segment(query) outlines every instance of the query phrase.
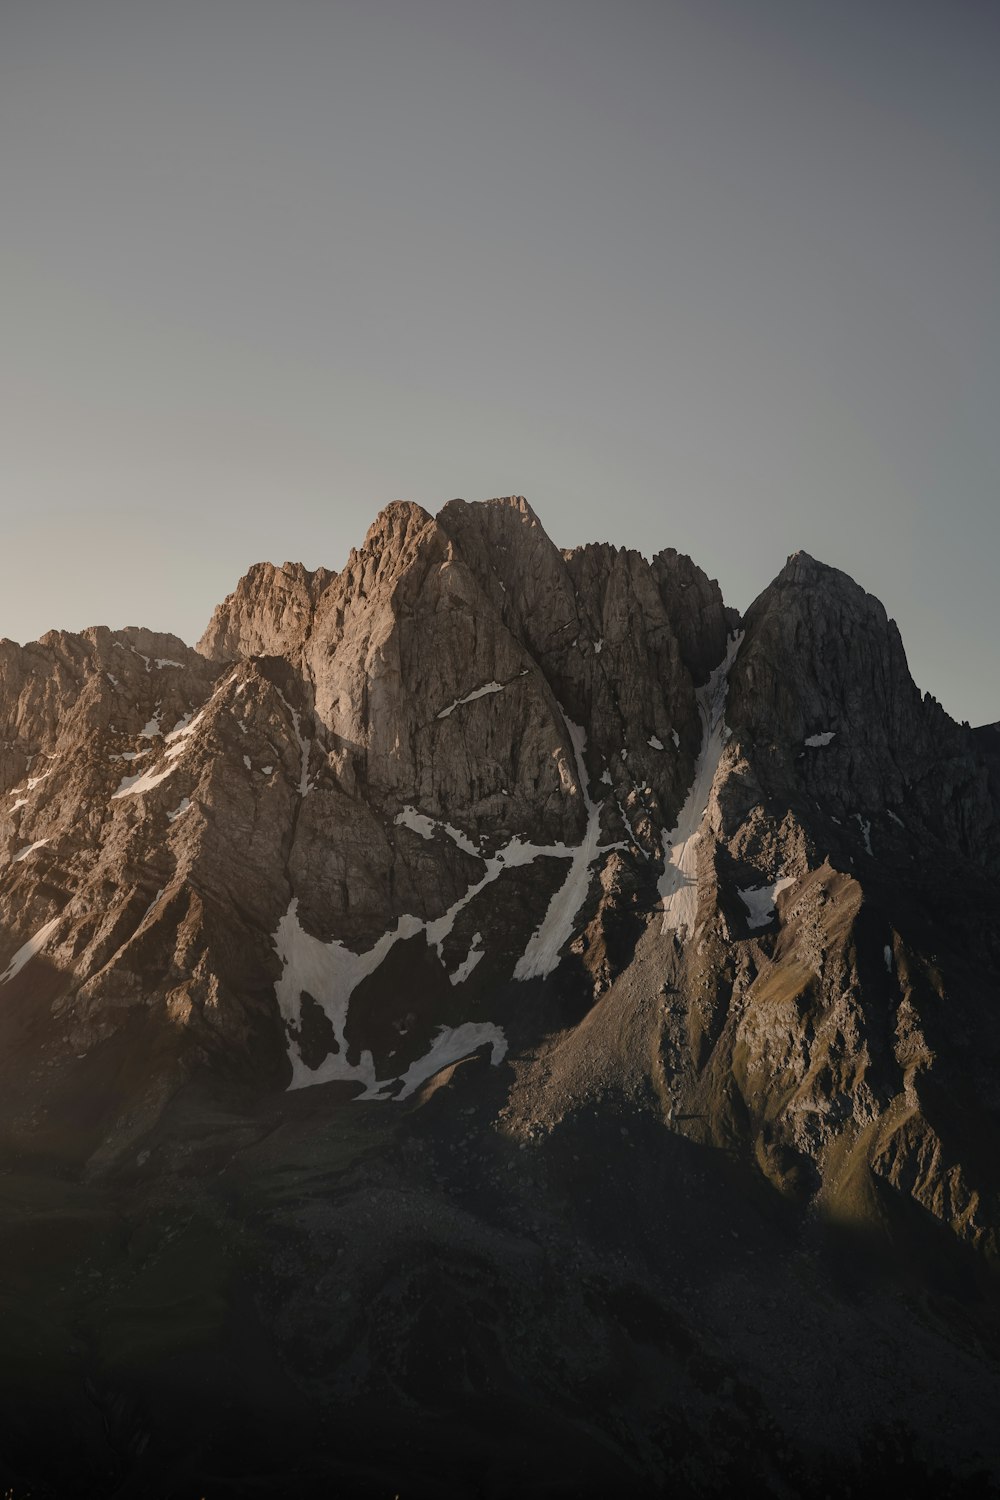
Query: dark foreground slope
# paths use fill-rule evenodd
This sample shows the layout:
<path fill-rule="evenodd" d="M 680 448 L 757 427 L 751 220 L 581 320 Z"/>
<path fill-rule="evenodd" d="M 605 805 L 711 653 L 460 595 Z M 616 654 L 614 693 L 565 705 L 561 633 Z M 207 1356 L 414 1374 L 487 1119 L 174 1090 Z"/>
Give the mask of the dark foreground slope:
<path fill-rule="evenodd" d="M 560 554 L 523 500 L 387 510 L 340 575 L 257 567 L 217 611 L 197 651 L 135 629 L 0 646 L 0 952 L 1 1305 L 0 1475 L 15 1495 L 646 1495 L 994 1493 L 999 1473 L 1000 1325 L 997 1300 L 1000 759 L 995 731 L 961 729 L 913 686 L 894 624 L 852 580 L 798 553 L 740 622 L 688 559 L 591 547 Z"/>

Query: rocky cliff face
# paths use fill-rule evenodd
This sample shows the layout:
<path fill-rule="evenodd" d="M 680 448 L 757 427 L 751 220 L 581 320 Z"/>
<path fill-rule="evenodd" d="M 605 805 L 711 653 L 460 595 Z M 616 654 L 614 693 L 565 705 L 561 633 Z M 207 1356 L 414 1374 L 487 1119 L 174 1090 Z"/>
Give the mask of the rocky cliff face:
<path fill-rule="evenodd" d="M 335 1401 L 373 1415 L 385 1380 L 424 1400 L 418 1365 L 459 1344 L 392 1313 L 393 1244 L 419 1282 L 427 1203 L 437 1202 L 439 1250 L 490 1304 L 491 1349 L 475 1356 L 569 1431 L 611 1368 L 582 1346 L 541 1396 L 553 1339 L 569 1348 L 591 1288 L 604 1338 L 636 1353 L 651 1318 L 659 1370 L 608 1418 L 601 1484 L 654 1483 L 674 1442 L 705 1441 L 711 1419 L 702 1376 L 663 1373 L 686 1338 L 727 1369 L 725 1463 L 693 1458 L 692 1493 L 715 1492 L 752 1426 L 764 1484 L 801 1484 L 802 1443 L 824 1400 L 777 1433 L 792 1391 L 769 1357 L 677 1302 L 676 1277 L 733 1299 L 737 1284 L 667 1208 L 681 1190 L 705 1236 L 741 1234 L 770 1267 L 738 1266 L 792 1336 L 803 1295 L 786 1238 L 836 1232 L 896 1258 L 911 1277 L 968 1262 L 975 1285 L 989 1285 L 999 1226 L 996 970 L 1000 964 L 1000 735 L 958 726 L 913 684 L 895 624 L 850 578 L 798 552 L 740 621 L 693 562 L 670 549 L 652 558 L 603 544 L 559 552 L 524 499 L 448 503 L 436 518 L 414 505 L 390 505 L 339 573 L 259 564 L 218 609 L 196 650 L 139 628 L 0 644 L 0 1125 L 11 1162 L 73 1176 L 97 1193 L 148 1182 L 158 1208 L 219 1149 L 247 1182 L 277 1170 L 253 1143 L 309 1119 L 335 1122 L 337 1148 L 364 1162 L 368 1211 L 354 1195 L 345 1285 L 406 1331 L 408 1374 L 344 1327 L 334 1341 L 357 1374 L 350 1391 L 319 1351 L 303 1355 L 309 1285 L 336 1324 L 339 1286 L 323 1281 L 330 1231 L 322 1191 L 291 1251 L 281 1314 L 264 1320 L 300 1379 L 313 1358 Z M 818 1447 L 847 1474 L 875 1404 L 886 1431 L 940 1426 L 933 1405 L 897 1395 L 844 1309 L 818 1319 L 816 1339 L 844 1338 L 870 1395 Z M 523 1338 L 530 1368 L 519 1365 L 513 1333 L 546 1299 L 544 1265 L 516 1239 L 529 1224 L 533 1242 L 577 1266 L 580 1308 L 565 1301 Z M 996 1377 L 933 1347 L 951 1395 Z M 657 1416 L 656 1380 L 673 1381 L 696 1417 Z M 436 1290 L 445 1329 L 463 1327 L 465 1291 Z M 922 1455 L 951 1472 L 979 1431 Z M 903 1311 L 882 1333 L 898 1352 L 914 1337 Z M 527 1301 L 519 1313 L 497 1311 L 519 1284 Z M 481 1394 L 499 1390 L 481 1373 L 463 1376 Z"/>

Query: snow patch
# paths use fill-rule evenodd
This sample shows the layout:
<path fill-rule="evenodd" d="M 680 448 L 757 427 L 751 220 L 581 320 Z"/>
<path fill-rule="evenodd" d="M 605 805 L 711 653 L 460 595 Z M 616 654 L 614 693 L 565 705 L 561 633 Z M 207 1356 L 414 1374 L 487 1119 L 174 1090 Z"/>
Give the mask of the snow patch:
<path fill-rule="evenodd" d="M 621 801 L 616 798 L 616 803 L 618 810 L 623 822 L 629 833 L 632 841 L 642 852 L 645 857 L 648 858 L 647 852 L 639 840 L 636 834 L 627 812 Z"/>
<path fill-rule="evenodd" d="M 167 813 L 168 822 L 173 823 L 192 806 L 191 802 L 189 798 L 183 797 L 177 807 L 171 812 Z"/>
<path fill-rule="evenodd" d="M 653 749 L 659 751 L 664 751 L 664 746 L 656 735 L 648 737 L 647 744 Z"/>
<path fill-rule="evenodd" d="M 891 809 L 887 809 L 887 815 L 899 826 L 905 830 L 906 826 L 902 819 Z"/>
<path fill-rule="evenodd" d="M 464 832 L 449 823 L 434 819 L 417 811 L 412 805 L 406 805 L 393 821 L 398 826 L 405 826 L 425 840 L 432 839 L 435 831 L 439 829 L 463 851 L 477 858 L 483 858 L 480 850 Z"/>
<path fill-rule="evenodd" d="M 491 1064 L 496 1067 L 507 1053 L 507 1043 L 503 1030 L 491 1023 L 465 1023 L 455 1028 L 442 1027 L 436 1035 L 428 1052 L 410 1066 L 402 1078 L 402 1087 L 395 1096 L 397 1102 L 405 1100 L 423 1083 L 446 1067 L 458 1062 L 488 1043 L 492 1047 Z M 368 1097 L 379 1097 L 376 1092 Z"/>
<path fill-rule="evenodd" d="M 594 643 L 594 649 L 595 655 L 600 655 L 604 644 L 604 639 L 602 638 Z"/>
<path fill-rule="evenodd" d="M 455 700 L 436 715 L 439 720 L 449 717 L 457 707 L 488 695 L 503 691 L 504 685 L 493 680 L 465 695 Z"/>
<path fill-rule="evenodd" d="M 13 857 L 11 862 L 15 864 L 23 861 L 29 857 L 32 853 L 50 842 L 49 838 L 43 838 L 27 846 L 25 846 L 17 853 Z"/>
<path fill-rule="evenodd" d="M 813 748 L 825 747 L 831 742 L 835 735 L 836 731 L 829 731 L 815 734 L 806 738 L 804 742 L 805 746 Z"/>
<path fill-rule="evenodd" d="M 111 800 L 117 800 L 127 796 L 140 795 L 150 790 L 165 780 L 177 769 L 176 765 L 170 764 L 160 771 L 148 770 L 144 773 L 131 776 L 125 776 L 120 783 L 118 788 L 113 794 Z"/>
<path fill-rule="evenodd" d="M 433 819 L 426 815 L 419 813 L 413 806 L 407 805 L 395 816 L 394 825 L 407 827 L 424 840 L 431 840 L 437 825 Z"/>
<path fill-rule="evenodd" d="M 675 728 L 671 730 L 671 735 L 675 748 L 679 748 L 680 744 L 679 735 Z"/>
<path fill-rule="evenodd" d="M 893 970 L 893 958 L 891 946 L 886 944 L 884 948 L 884 960 L 887 972 L 891 974 Z"/>
<path fill-rule="evenodd" d="M 245 767 L 248 771 L 252 770 L 252 765 L 249 755 L 244 754 L 242 758 Z"/>
<path fill-rule="evenodd" d="M 513 977 L 517 980 L 545 977 L 559 965 L 561 948 L 572 938 L 576 915 L 586 900 L 591 878 L 591 866 L 601 851 L 598 843 L 600 831 L 600 808 L 590 797 L 584 756 L 586 737 L 584 729 L 566 719 L 565 723 L 571 739 L 576 761 L 579 786 L 587 813 L 587 827 L 583 841 L 572 853 L 570 869 L 563 884 L 553 895 L 543 921 L 533 934 L 515 968 Z"/>
<path fill-rule="evenodd" d="M 300 749 L 300 774 L 298 790 L 301 797 L 307 795 L 310 790 L 308 775 L 311 740 L 303 737 L 301 730 L 301 717 L 298 710 L 293 709 L 279 689 L 274 688 L 292 719 L 293 730 Z M 270 775 L 274 768 L 273 766 L 261 768 L 264 774 Z"/>
<path fill-rule="evenodd" d="M 168 658 L 155 658 L 155 665 L 157 669 L 172 668 L 183 668 L 184 663 Z"/>
<path fill-rule="evenodd" d="M 147 908 L 140 921 L 139 927 L 142 926 L 158 905 L 164 893 L 165 888 L 160 888 Z"/>
<path fill-rule="evenodd" d="M 151 738 L 160 734 L 161 715 L 157 714 L 149 720 L 140 732 L 140 737 L 147 738 Z"/>
<path fill-rule="evenodd" d="M 854 816 L 858 823 L 862 834 L 866 851 L 869 856 L 873 856 L 873 850 L 870 837 L 871 829 L 871 821 L 865 819 L 859 814 L 855 814 Z"/>
<path fill-rule="evenodd" d="M 305 932 L 297 917 L 298 899 L 294 897 L 273 938 L 283 969 L 275 988 L 279 1009 L 289 1033 L 289 1056 L 293 1071 L 290 1090 L 339 1079 L 362 1082 L 368 1089 L 376 1083 L 371 1051 L 362 1052 L 358 1064 L 349 1064 L 344 1033 L 350 996 L 358 984 L 379 966 L 395 942 L 418 931 L 421 925 L 416 918 L 401 918 L 395 930 L 386 933 L 366 953 L 354 954 L 336 939 L 327 944 Z M 301 1031 L 301 993 L 306 992 L 319 1004 L 331 1025 L 337 1049 L 314 1070 L 304 1063 L 295 1035 Z"/>
<path fill-rule="evenodd" d="M 449 975 L 450 982 L 454 987 L 466 981 L 481 959 L 484 957 L 485 951 L 480 945 L 482 941 L 482 934 L 477 931 L 472 938 L 468 954 L 461 964 L 453 973 Z"/>
<path fill-rule="evenodd" d="M 261 774 L 268 776 L 272 775 L 275 767 L 271 764 L 269 764 L 261 767 Z"/>
<path fill-rule="evenodd" d="M 742 889 L 737 892 L 748 913 L 747 926 L 752 929 L 768 925 L 775 915 L 775 903 L 777 895 L 783 890 L 796 883 L 794 877 L 783 877 L 771 885 Z"/>
<path fill-rule="evenodd" d="M 664 853 L 665 867 L 658 886 L 663 912 L 662 932 L 675 931 L 683 938 L 693 932 L 697 915 L 697 858 L 703 817 L 726 739 L 725 712 L 729 672 L 743 638 L 743 631 L 730 636 L 726 657 L 695 694 L 702 727 L 702 744 L 696 764 L 694 779 L 676 825 L 665 841 Z"/>
<path fill-rule="evenodd" d="M 57 917 L 45 925 L 14 954 L 7 967 L 0 976 L 0 984 L 5 984 L 16 976 L 36 954 L 40 952 L 59 925 L 59 918 Z"/>
<path fill-rule="evenodd" d="M 382 1081 L 376 1080 L 372 1053 L 363 1050 L 356 1065 L 348 1062 L 344 1031 L 350 997 L 362 979 L 377 969 L 395 942 L 414 935 L 424 925 L 416 918 L 406 915 L 367 952 L 354 955 L 337 940 L 326 944 L 304 932 L 297 918 L 297 899 L 293 899 L 277 930 L 274 941 L 284 969 L 276 987 L 279 1008 L 289 1030 L 289 1055 L 293 1070 L 291 1090 L 338 1079 L 364 1083 L 361 1099 L 387 1099 L 386 1090 L 399 1081 L 403 1085 L 394 1097 L 398 1100 L 407 1099 L 424 1080 L 484 1045 L 491 1044 L 493 1065 L 498 1064 L 508 1050 L 503 1031 L 489 1023 L 471 1023 L 439 1030 L 428 1052 L 401 1075 Z M 322 1008 L 333 1029 L 338 1050 L 326 1058 L 315 1070 L 305 1066 L 294 1035 L 301 1027 L 301 993 L 308 992 Z"/>
<path fill-rule="evenodd" d="M 179 719 L 172 730 L 165 736 L 166 742 L 171 743 L 187 731 L 192 719 L 192 712 L 188 712 Z"/>

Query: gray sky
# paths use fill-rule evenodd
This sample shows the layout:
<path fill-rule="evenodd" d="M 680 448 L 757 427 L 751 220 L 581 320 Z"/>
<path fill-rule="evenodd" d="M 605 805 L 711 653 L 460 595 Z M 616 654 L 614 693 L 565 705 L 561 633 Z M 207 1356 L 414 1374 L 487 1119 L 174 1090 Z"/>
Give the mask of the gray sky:
<path fill-rule="evenodd" d="M 960 719 L 1000 719 L 1000 503 L 997 394 L 1000 389 L 1000 90 L 996 89 L 1000 7 L 980 0 L 689 0 L 685 3 L 410 0 L 272 0 L 0 0 L 0 530 L 5 548 L 0 633 L 24 641 L 52 626 L 141 623 L 196 638 L 212 608 L 255 559 L 339 566 L 385 502 L 526 493 L 557 544 L 598 540 L 690 552 L 742 609 L 798 547 L 848 570 L 898 619 L 916 679 Z"/>

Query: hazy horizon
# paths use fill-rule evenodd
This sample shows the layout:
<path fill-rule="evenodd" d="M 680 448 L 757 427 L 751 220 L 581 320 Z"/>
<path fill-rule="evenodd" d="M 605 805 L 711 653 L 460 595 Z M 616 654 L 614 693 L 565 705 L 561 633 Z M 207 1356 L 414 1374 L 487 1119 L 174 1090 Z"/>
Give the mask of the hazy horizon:
<path fill-rule="evenodd" d="M 851 574 L 898 622 L 914 678 L 958 719 L 1000 720 L 1000 602 L 994 578 L 1000 543 L 996 393 L 1000 386 L 1000 93 L 994 83 L 1000 14 L 970 2 L 777 0 L 607 4 L 438 0 L 125 3 L 10 0 L 0 8 L 0 188 L 5 335 L 0 348 L 0 526 L 6 561 L 0 635 L 25 642 L 48 629 L 138 623 L 192 640 L 252 562 L 339 566 L 386 502 L 413 499 L 434 513 L 451 498 L 525 493 L 559 547 L 595 541 L 689 553 L 742 611 L 799 548 Z"/>

